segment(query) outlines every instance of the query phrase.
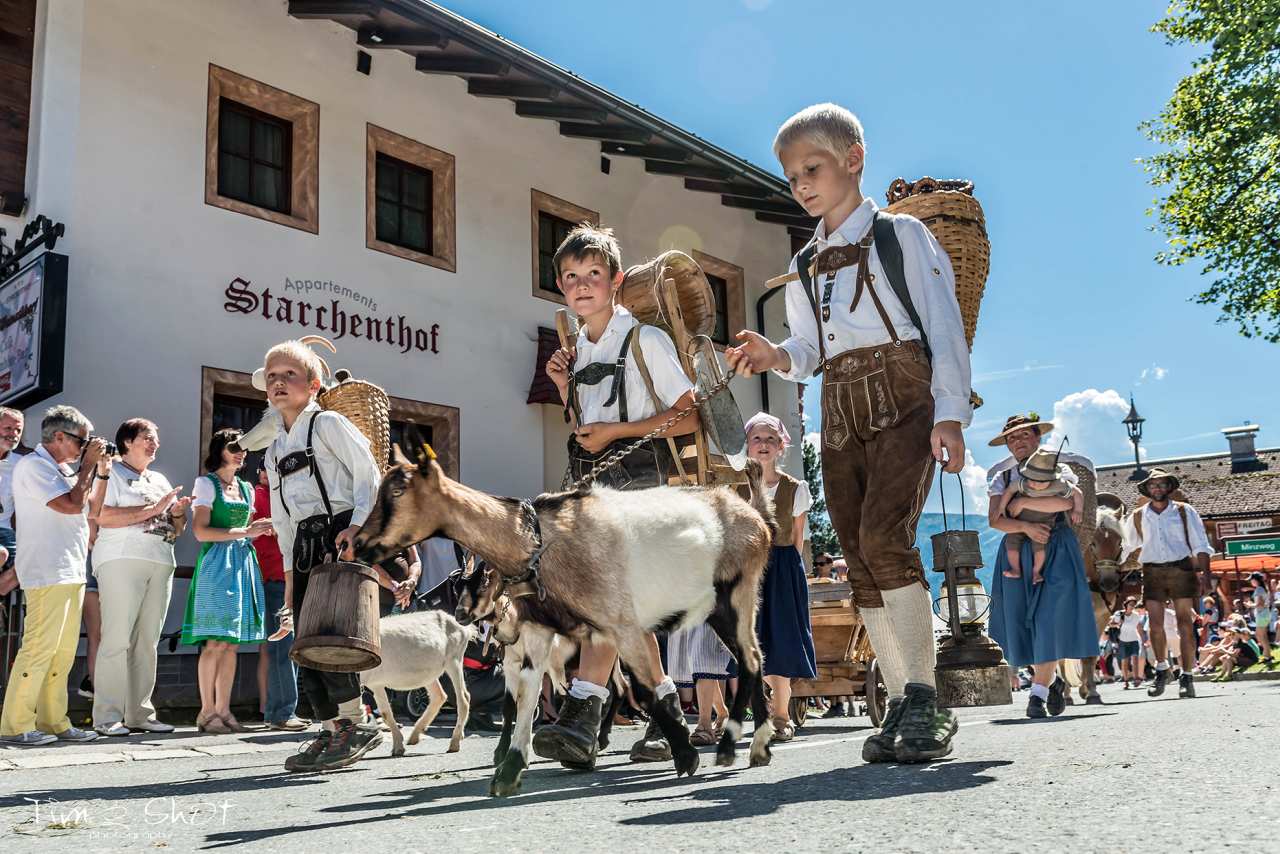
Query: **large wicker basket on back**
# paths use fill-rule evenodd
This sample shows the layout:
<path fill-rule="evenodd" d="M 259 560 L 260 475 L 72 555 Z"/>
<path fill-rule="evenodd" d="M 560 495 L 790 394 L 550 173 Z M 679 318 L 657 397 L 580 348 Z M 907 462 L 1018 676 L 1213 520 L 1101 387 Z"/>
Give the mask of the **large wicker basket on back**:
<path fill-rule="evenodd" d="M 336 411 L 352 422 L 370 442 L 371 450 L 381 470 L 385 472 L 390 463 L 389 397 L 383 389 L 365 381 L 353 379 L 346 370 L 340 369 L 336 373 L 337 384 L 320 392 L 316 399 L 322 409 Z"/>
<path fill-rule="evenodd" d="M 981 302 L 990 266 L 990 244 L 987 236 L 983 209 L 974 196 L 972 182 L 924 177 L 911 184 L 901 178 L 894 181 L 886 194 L 889 213 L 913 215 L 927 226 L 949 256 L 955 275 L 956 293 L 963 319 L 967 344 L 972 349 Z"/>

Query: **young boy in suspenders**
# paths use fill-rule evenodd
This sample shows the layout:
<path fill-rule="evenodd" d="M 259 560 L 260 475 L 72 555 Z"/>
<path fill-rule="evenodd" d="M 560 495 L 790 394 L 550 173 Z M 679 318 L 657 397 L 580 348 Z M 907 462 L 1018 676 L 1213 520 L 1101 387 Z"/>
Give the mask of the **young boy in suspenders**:
<path fill-rule="evenodd" d="M 321 362 L 309 347 L 295 340 L 274 346 L 264 357 L 266 399 L 282 416 L 282 430 L 264 454 L 271 496 L 272 518 L 283 559 L 286 581 L 286 600 L 297 614 L 305 605 L 310 569 L 349 553 L 351 541 L 372 508 L 381 474 L 363 434 L 340 413 L 322 411 L 314 398 L 321 388 Z M 300 681 L 316 718 L 323 722 L 322 732 L 304 750 L 285 761 L 288 771 L 324 771 L 349 765 L 382 742 L 378 729 L 359 726 L 362 710 L 359 674 L 325 672 L 299 666 Z"/>
<path fill-rule="evenodd" d="M 792 335 L 779 346 L 749 330 L 737 335 L 742 344 L 725 352 L 730 365 L 746 376 L 771 369 L 784 378 L 799 382 L 822 370 L 822 466 L 827 505 L 849 566 L 848 579 L 891 695 L 883 730 L 864 741 L 865 761 L 923 762 L 949 754 L 956 723 L 953 713 L 937 709 L 931 600 L 915 541 L 917 522 L 938 460 L 947 472 L 960 472 L 964 462 L 963 428 L 971 419 L 969 358 L 949 259 L 927 228 L 912 217 L 884 215 L 861 192 L 864 152 L 862 125 L 850 111 L 832 104 L 820 104 L 794 115 L 778 131 L 774 146 L 793 195 L 810 216 L 822 217 L 813 238 L 790 265 L 800 278 L 786 286 L 786 313 Z"/>
<path fill-rule="evenodd" d="M 602 458 L 654 430 L 680 410 L 693 406 L 693 386 L 681 367 L 673 342 L 659 329 L 639 324 L 627 309 L 614 304 L 614 294 L 624 279 L 619 245 L 611 230 L 582 225 L 572 231 L 552 258 L 568 308 L 583 320 L 573 351 L 560 349 L 545 366 L 575 420 L 568 451 L 573 478 L 583 477 Z M 578 770 L 594 768 L 603 705 L 609 697 L 607 686 L 618 651 L 610 644 L 587 640 L 582 645 L 580 666 L 555 725 L 540 728 L 532 741 L 536 753 Z M 674 463 L 663 438 L 645 443 L 598 477 L 594 483 L 623 490 L 666 485 Z M 671 759 L 670 746 L 654 723 L 631 749 L 631 761 L 663 761 Z M 651 634 L 650 667 L 654 674 L 658 701 L 670 704 L 677 720 L 683 719 L 674 682 L 663 673 L 656 639 Z M 666 435 L 672 437 L 693 432 L 699 424 L 696 412 L 674 425 Z"/>

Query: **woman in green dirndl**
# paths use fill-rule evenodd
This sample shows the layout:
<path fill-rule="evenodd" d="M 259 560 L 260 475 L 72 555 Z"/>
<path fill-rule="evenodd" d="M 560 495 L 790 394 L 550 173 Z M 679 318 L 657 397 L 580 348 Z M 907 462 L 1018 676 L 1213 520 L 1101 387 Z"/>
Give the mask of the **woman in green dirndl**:
<path fill-rule="evenodd" d="M 222 429 L 213 434 L 205 464 L 207 475 L 198 479 L 193 488 L 193 533 L 202 546 L 190 587 L 182 632 L 182 643 L 203 646 L 197 668 L 202 707 L 196 721 L 201 732 L 224 733 L 245 730 L 230 711 L 232 685 L 235 674 L 237 645 L 263 642 L 265 634 L 264 593 L 252 538 L 272 530 L 269 517 L 250 522 L 253 511 L 253 488 L 235 475 L 244 464 L 245 452 L 236 446 L 234 451 L 227 447 L 241 438 L 240 430 Z"/>

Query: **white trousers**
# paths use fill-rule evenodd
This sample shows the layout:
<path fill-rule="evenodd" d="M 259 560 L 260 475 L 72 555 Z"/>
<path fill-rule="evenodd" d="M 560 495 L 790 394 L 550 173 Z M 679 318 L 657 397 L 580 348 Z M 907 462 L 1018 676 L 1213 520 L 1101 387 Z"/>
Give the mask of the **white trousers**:
<path fill-rule="evenodd" d="M 151 701 L 156 679 L 157 648 L 170 600 L 174 565 L 121 557 L 93 569 L 98 579 L 101 616 L 101 638 L 95 665 L 93 719 L 95 726 L 121 722 L 128 726 L 138 726 L 154 716 L 155 710 Z"/>

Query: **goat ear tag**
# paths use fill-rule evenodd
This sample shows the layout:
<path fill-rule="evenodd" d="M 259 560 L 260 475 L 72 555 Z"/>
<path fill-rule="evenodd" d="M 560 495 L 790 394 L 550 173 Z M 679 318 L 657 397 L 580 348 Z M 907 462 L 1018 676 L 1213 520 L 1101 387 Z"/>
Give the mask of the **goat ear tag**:
<path fill-rule="evenodd" d="M 436 460 L 437 456 L 429 443 L 423 443 L 420 448 L 418 454 L 418 460 L 420 464 L 425 464 L 427 461 Z"/>

